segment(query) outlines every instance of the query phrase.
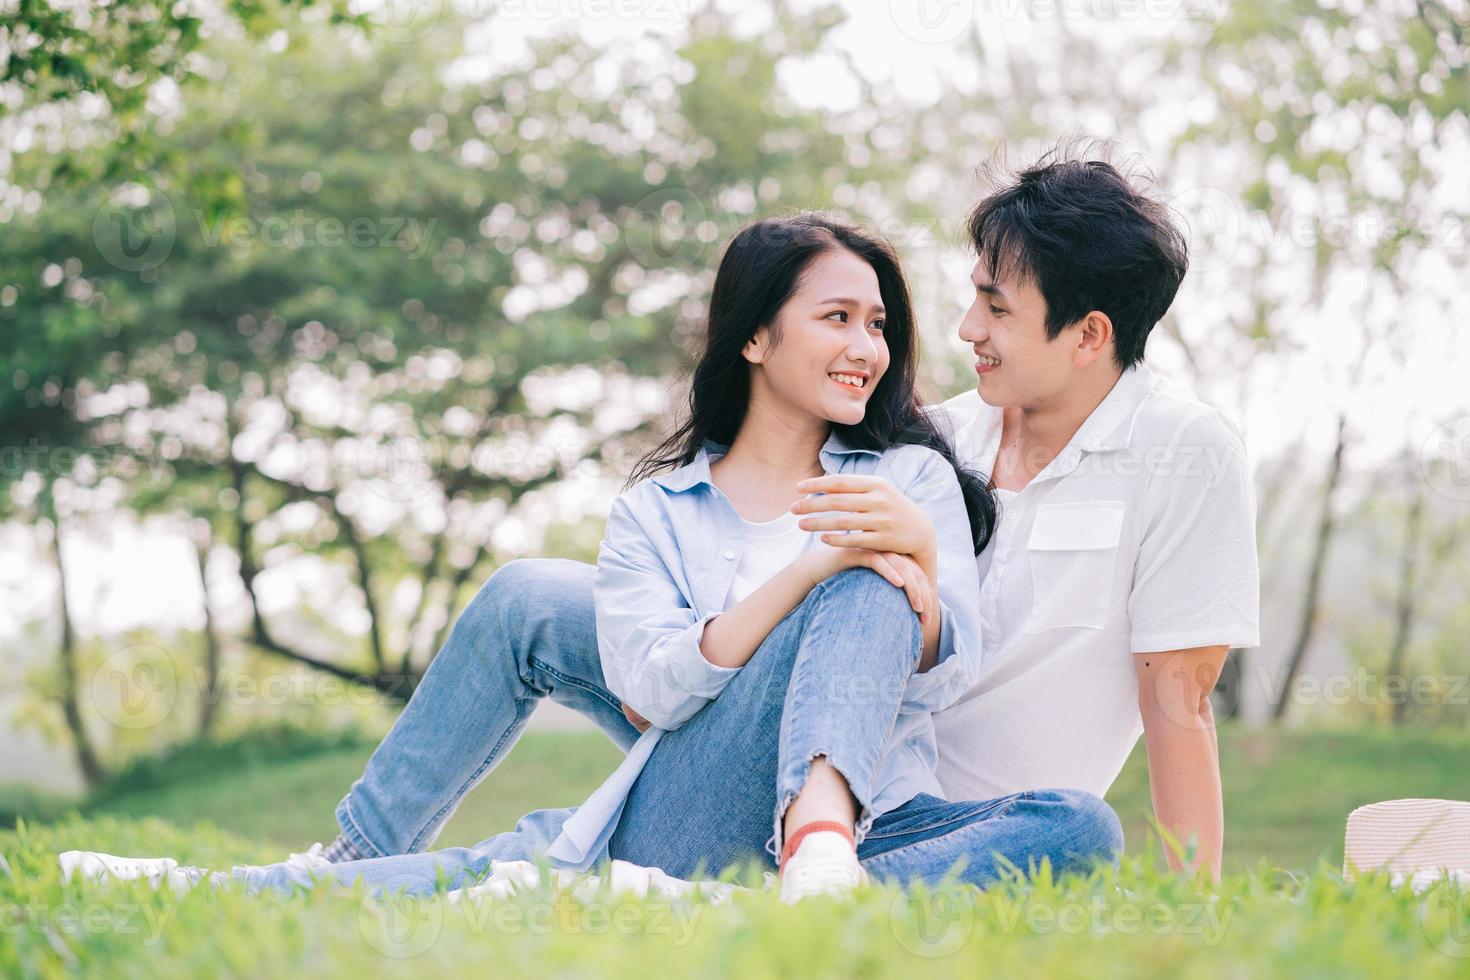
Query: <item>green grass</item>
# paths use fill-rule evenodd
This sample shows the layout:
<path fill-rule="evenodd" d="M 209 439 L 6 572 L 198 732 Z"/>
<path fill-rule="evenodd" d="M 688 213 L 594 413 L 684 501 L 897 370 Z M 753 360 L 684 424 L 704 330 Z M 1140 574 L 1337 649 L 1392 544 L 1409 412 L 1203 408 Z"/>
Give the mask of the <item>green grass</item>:
<path fill-rule="evenodd" d="M 1263 864 L 1291 868 L 1312 868 L 1320 858 L 1340 867 L 1345 817 L 1352 808 L 1377 800 L 1411 796 L 1470 799 L 1470 740 L 1427 733 L 1253 731 L 1226 727 L 1221 734 L 1221 757 L 1227 807 L 1227 868 L 1242 871 Z M 181 827 L 205 823 L 252 840 L 275 844 L 280 854 L 335 835 L 335 805 L 363 768 L 373 743 L 351 738 L 262 733 L 225 747 L 184 750 L 183 757 L 151 762 L 120 776 L 84 814 L 93 816 L 156 817 Z M 513 826 L 517 818 L 532 809 L 576 805 L 617 765 L 619 753 L 599 734 L 546 733 L 527 736 L 501 766 L 468 796 L 438 840 L 440 846 L 467 846 Z M 1152 834 L 1145 759 L 1141 743 L 1107 798 L 1124 820 L 1129 852 L 1143 853 Z"/>
<path fill-rule="evenodd" d="M 71 848 L 174 857 L 213 868 L 271 861 L 333 833 L 332 809 L 372 747 L 353 738 L 280 739 L 262 735 L 226 746 L 198 747 L 130 773 L 80 812 L 0 833 L 0 976 L 413 975 L 423 977 L 461 971 L 518 976 L 881 976 L 921 970 L 947 976 L 1470 976 L 1470 895 L 1443 886 L 1418 898 L 1378 881 L 1344 882 L 1339 874 L 1343 821 L 1353 805 L 1398 795 L 1470 797 L 1464 765 L 1470 746 L 1463 738 L 1375 733 L 1262 733 L 1223 731 L 1229 873 L 1213 892 L 1163 873 L 1147 834 L 1147 788 L 1139 753 L 1109 796 L 1128 828 L 1131 857 L 1119 873 L 931 893 L 870 889 L 850 905 L 814 901 L 790 910 L 760 891 L 721 906 L 534 892 L 496 903 L 455 905 L 440 899 L 375 901 L 360 891 L 322 888 L 292 896 L 247 896 L 234 889 L 157 893 L 138 883 L 61 884 L 55 854 Z M 508 826 L 527 808 L 575 803 L 613 766 L 617 754 L 596 735 L 540 735 L 526 738 L 505 765 L 471 795 L 439 841 L 445 845 L 469 843 Z"/>
<path fill-rule="evenodd" d="M 1232 874 L 1215 893 L 1130 862 L 1122 871 L 973 890 L 866 889 L 851 905 L 817 900 L 787 909 L 768 891 L 739 895 L 727 905 L 621 899 L 603 893 L 576 897 L 542 889 L 497 902 L 450 904 L 442 898 L 371 900 L 362 889 L 321 888 L 288 896 L 247 896 L 235 888 L 155 892 L 140 883 L 60 883 L 55 854 L 68 846 L 136 854 L 171 853 L 188 862 L 216 866 L 273 858 L 277 849 L 206 827 L 183 830 L 161 821 L 73 818 L 0 835 L 6 865 L 0 869 L 0 974 L 7 977 L 408 976 L 648 977 L 652 976 L 835 977 L 905 976 L 917 970 L 941 976 L 1102 977 L 1168 976 L 1464 977 L 1470 968 L 1470 896 L 1442 886 L 1420 899 L 1377 882 L 1346 883 L 1325 865 L 1304 876 Z"/>
<path fill-rule="evenodd" d="M 267 750 L 243 759 L 227 759 L 205 771 L 195 771 L 139 792 L 116 792 L 84 810 L 88 816 L 155 817 L 186 827 L 203 821 L 231 833 L 278 845 L 275 851 L 302 850 L 313 841 L 329 841 L 336 833 L 334 814 L 337 803 L 363 770 L 373 744 L 343 740 L 334 746 L 309 745 L 312 751 L 298 752 L 293 757 L 277 758 Z M 518 818 L 531 809 L 578 805 L 618 764 L 621 753 L 600 734 L 545 733 L 525 737 L 501 766 L 468 796 L 436 842 L 441 847 L 468 845 L 513 826 Z"/>

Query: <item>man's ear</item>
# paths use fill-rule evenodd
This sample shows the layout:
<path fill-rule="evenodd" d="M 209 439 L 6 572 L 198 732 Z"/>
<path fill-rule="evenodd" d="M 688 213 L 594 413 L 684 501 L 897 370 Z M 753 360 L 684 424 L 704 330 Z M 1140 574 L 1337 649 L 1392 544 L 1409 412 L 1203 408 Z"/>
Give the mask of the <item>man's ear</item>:
<path fill-rule="evenodd" d="M 1074 350 L 1074 365 L 1080 368 L 1089 366 L 1101 357 L 1110 355 L 1113 344 L 1114 334 L 1113 326 L 1109 317 L 1100 311 L 1094 310 L 1086 314 L 1078 323 L 1079 330 L 1077 344 Z"/>

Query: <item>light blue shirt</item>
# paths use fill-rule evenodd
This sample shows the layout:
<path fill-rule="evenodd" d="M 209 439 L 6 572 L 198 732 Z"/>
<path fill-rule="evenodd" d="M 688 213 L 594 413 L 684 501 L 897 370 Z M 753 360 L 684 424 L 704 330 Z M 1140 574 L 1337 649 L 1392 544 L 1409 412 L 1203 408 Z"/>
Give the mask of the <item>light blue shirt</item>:
<path fill-rule="evenodd" d="M 617 770 L 568 820 L 547 855 L 562 864 L 585 869 L 598 861 L 616 826 L 630 789 L 663 733 L 678 728 L 718 695 L 739 669 L 718 666 L 705 659 L 699 647 L 705 622 L 722 612 L 744 549 L 743 522 L 711 478 L 709 465 L 728 448 L 708 441 L 690 464 L 638 483 L 614 501 L 600 549 L 594 591 L 599 652 L 607 688 L 652 723 Z M 981 650 L 979 584 L 967 511 L 953 468 L 934 450 L 909 444 L 880 451 L 850 447 L 834 431 L 819 452 L 825 473 L 879 475 L 924 509 L 936 528 L 941 626 L 937 665 L 911 677 L 875 778 L 874 817 L 897 807 L 921 793 L 942 794 L 934 773 L 938 755 L 930 713 L 955 703 L 977 680 Z"/>

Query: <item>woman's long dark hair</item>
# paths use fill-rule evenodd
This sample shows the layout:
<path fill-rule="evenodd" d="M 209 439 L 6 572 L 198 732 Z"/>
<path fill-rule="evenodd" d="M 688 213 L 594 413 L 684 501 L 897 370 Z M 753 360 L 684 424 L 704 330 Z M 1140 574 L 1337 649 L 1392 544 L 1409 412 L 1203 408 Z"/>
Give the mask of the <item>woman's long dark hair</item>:
<path fill-rule="evenodd" d="M 706 439 L 729 447 L 744 422 L 750 398 L 750 372 L 741 351 L 762 325 L 772 327 L 772 345 L 780 343 L 775 333 L 777 313 L 799 287 L 800 277 L 814 258 L 828 251 L 847 250 L 867 262 L 876 274 L 886 313 L 884 334 L 891 360 L 869 398 L 863 420 L 853 425 L 833 423 L 834 430 L 851 446 L 882 451 L 901 444 L 919 444 L 939 452 L 955 469 L 966 504 L 976 554 L 987 544 L 996 523 L 997 506 L 987 480 L 960 465 L 952 446 L 927 415 L 915 389 L 918 353 L 915 321 L 907 282 L 896 254 L 887 242 L 866 230 L 812 211 L 791 216 L 762 219 L 746 226 L 730 240 L 719 266 L 710 301 L 706 339 L 693 372 L 687 417 L 666 440 L 639 460 L 629 480 L 629 486 L 661 471 L 692 463 Z"/>

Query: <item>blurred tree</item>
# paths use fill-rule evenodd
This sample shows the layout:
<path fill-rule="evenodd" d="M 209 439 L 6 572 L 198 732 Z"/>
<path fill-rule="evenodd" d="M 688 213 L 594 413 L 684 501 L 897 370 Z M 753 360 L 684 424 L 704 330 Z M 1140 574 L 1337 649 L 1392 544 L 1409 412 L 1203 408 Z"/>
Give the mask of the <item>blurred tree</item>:
<path fill-rule="evenodd" d="M 159 149 L 181 166 L 86 193 L 68 184 L 47 187 L 44 206 L 0 213 L 0 378 L 0 424 L 7 434 L 34 431 L 41 462 L 15 474 L 12 501 L 40 476 L 73 489 L 78 506 L 172 515 L 193 529 L 199 553 L 232 554 L 250 607 L 245 639 L 254 648 L 406 699 L 454 618 L 459 603 L 497 557 L 492 536 L 507 517 L 578 519 L 554 486 L 568 476 L 620 478 L 670 406 L 671 383 L 697 342 L 719 240 L 775 204 L 831 206 L 834 173 L 892 185 L 904 172 L 851 159 L 835 120 L 795 107 L 778 87 L 777 63 L 815 50 L 837 19 L 822 13 L 783 16 L 776 31 L 740 39 L 718 13 L 700 16 L 690 33 L 636 59 L 567 39 L 541 43 L 530 66 L 487 75 L 462 50 L 463 25 L 448 23 L 415 45 L 371 44 L 337 27 L 301 24 L 279 53 L 248 45 L 207 51 L 222 67 L 219 84 L 192 88 Z M 298 604 L 270 606 L 268 581 L 307 583 Z M 208 617 L 205 656 L 218 670 L 217 617 Z M 16 159 L 20 175 L 41 172 L 35 152 Z M 51 450 L 74 444 L 86 453 L 86 466 Z M 221 195 L 199 183 L 223 172 L 230 184 Z"/>
<path fill-rule="evenodd" d="M 1362 380 L 1396 362 L 1390 355 L 1414 336 L 1403 319 L 1416 304 L 1436 301 L 1423 293 L 1424 269 L 1447 260 L 1464 269 L 1465 251 L 1446 247 L 1467 216 L 1453 192 L 1464 180 L 1441 150 L 1447 137 L 1465 132 L 1470 89 L 1463 3 L 1453 0 L 1418 4 L 1324 7 L 1311 0 L 1272 4 L 1254 0 L 1232 4 L 1205 44 L 1182 44 L 1176 51 L 1181 66 L 1210 81 L 1218 116 L 1194 127 L 1185 139 L 1236 162 L 1252 182 L 1242 189 L 1242 202 L 1266 219 L 1255 227 L 1282 228 L 1284 235 L 1259 249 L 1255 301 L 1245 306 L 1261 330 L 1299 347 L 1310 340 L 1285 328 L 1290 319 L 1320 317 L 1329 296 L 1354 295 L 1369 314 L 1360 329 L 1334 336 L 1333 349 L 1322 353 L 1341 397 L 1331 407 L 1335 437 L 1326 476 L 1321 484 L 1298 622 L 1273 718 L 1285 718 L 1293 685 L 1319 624 L 1322 586 L 1337 521 L 1338 496 Z"/>
<path fill-rule="evenodd" d="M 144 179 L 179 163 L 155 137 L 158 124 L 181 89 L 212 75 L 217 64 L 206 52 L 222 38 L 255 46 L 289 19 L 292 11 L 305 11 L 317 19 L 373 30 L 373 17 L 350 11 L 347 0 L 227 0 L 204 11 L 195 5 L 134 0 L 59 2 L 52 0 L 8 0 L 0 5 L 0 128 L 18 148 L 45 142 L 60 152 L 70 132 L 87 131 L 107 136 L 107 151 L 76 155 L 53 151 L 50 168 L 33 176 L 40 181 Z"/>

